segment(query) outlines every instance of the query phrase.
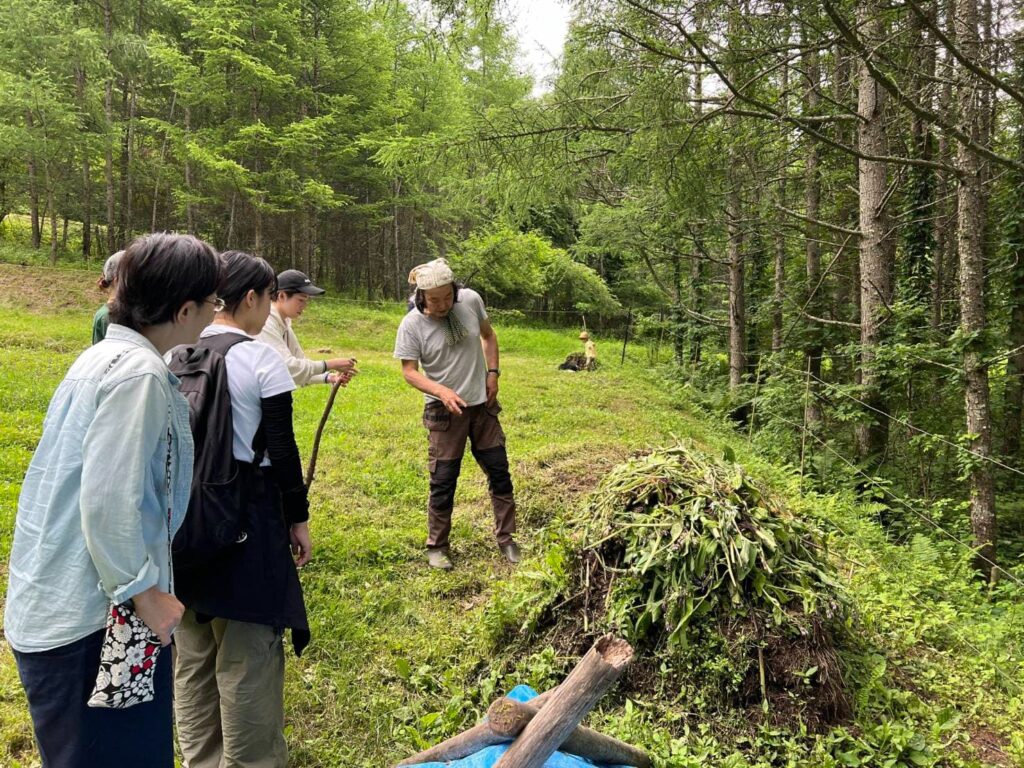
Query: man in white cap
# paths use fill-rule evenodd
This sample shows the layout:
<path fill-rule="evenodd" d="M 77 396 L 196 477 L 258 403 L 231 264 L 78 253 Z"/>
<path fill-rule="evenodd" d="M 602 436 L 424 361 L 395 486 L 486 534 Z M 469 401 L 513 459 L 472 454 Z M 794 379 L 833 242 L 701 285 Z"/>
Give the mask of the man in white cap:
<path fill-rule="evenodd" d="M 306 357 L 292 328 L 292 322 L 302 315 L 311 298 L 325 293 L 324 289 L 314 285 L 308 276 L 298 270 L 290 269 L 277 275 L 277 289 L 266 324 L 257 339 L 274 348 L 284 360 L 294 382 L 298 387 L 318 382 L 333 383 L 340 380 L 344 386 L 355 373 L 355 359 L 340 358 L 321 360 L 314 360 Z"/>
<path fill-rule="evenodd" d="M 426 395 L 423 422 L 428 431 L 430 486 L 427 545 L 429 566 L 450 570 L 449 539 L 455 491 L 468 438 L 472 454 L 487 476 L 495 523 L 495 533 L 500 551 L 512 564 L 520 561 L 520 551 L 514 539 L 516 511 L 503 431 L 497 417 L 501 409 L 497 399 L 500 372 L 498 342 L 479 293 L 456 285 L 452 271 L 443 258 L 413 268 L 408 281 L 415 286 L 412 307 L 398 328 L 394 357 L 400 360 L 405 381 Z"/>

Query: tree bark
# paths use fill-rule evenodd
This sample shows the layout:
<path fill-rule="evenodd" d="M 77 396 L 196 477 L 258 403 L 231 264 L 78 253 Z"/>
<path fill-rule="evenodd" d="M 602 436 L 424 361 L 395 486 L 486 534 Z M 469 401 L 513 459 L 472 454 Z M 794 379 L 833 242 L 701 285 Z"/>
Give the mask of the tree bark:
<path fill-rule="evenodd" d="M 90 162 L 90 147 L 86 142 L 82 149 L 82 211 L 81 215 L 82 231 L 82 255 L 86 260 L 90 259 L 92 247 L 91 243 L 92 229 L 92 184 Z M 84 64 L 80 64 L 75 67 L 76 91 L 80 109 L 85 113 L 86 107 L 86 95 L 87 75 Z"/>
<path fill-rule="evenodd" d="M 45 176 L 46 180 L 47 204 L 50 221 L 50 260 L 51 264 L 56 264 L 58 256 L 58 233 L 57 214 L 55 204 L 55 196 L 54 183 L 48 163 L 47 164 Z"/>
<path fill-rule="evenodd" d="M 820 388 L 823 348 L 823 329 L 819 323 L 812 322 L 807 330 L 807 343 L 804 350 L 804 370 L 807 375 L 807 394 L 804 405 L 804 426 L 814 435 L 820 434 L 823 417 L 817 394 Z M 809 314 L 820 317 L 824 303 L 821 298 L 821 234 L 817 226 L 809 222 L 807 226 L 805 243 L 806 289 L 805 303 Z M 807 218 L 811 221 L 820 221 L 821 184 L 820 147 L 816 140 L 808 139 L 806 143 L 805 168 L 805 206 Z M 804 100 L 804 110 L 806 115 L 816 115 L 821 105 L 819 55 L 804 30 L 803 41 L 808 50 L 804 58 L 804 69 L 807 82 Z"/>
<path fill-rule="evenodd" d="M 729 280 L 728 300 L 729 304 L 729 389 L 736 389 L 743 383 L 746 365 L 745 264 L 743 245 L 743 231 L 740 219 L 742 211 L 738 176 L 735 171 L 736 158 L 734 154 L 729 161 L 730 170 L 726 206 L 726 215 L 728 236 Z"/>
<path fill-rule="evenodd" d="M 652 763 L 649 757 L 643 750 L 581 725 L 579 725 L 558 748 L 559 751 L 585 757 L 590 761 L 599 765 L 613 765 L 634 766 L 638 768 L 650 768 Z M 527 724 L 540 714 L 543 710 L 533 704 L 533 700 L 524 703 L 505 698 L 495 702 L 488 711 L 488 716 L 493 728 L 499 732 L 517 734 L 524 729 Z"/>
<path fill-rule="evenodd" d="M 196 232 L 196 224 L 194 206 L 192 202 L 193 182 L 187 144 L 190 139 L 191 117 L 191 110 L 190 106 L 186 105 L 184 111 L 184 128 L 185 140 L 183 168 L 184 176 L 186 199 L 185 211 L 186 213 L 186 221 L 188 233 L 194 235 Z"/>
<path fill-rule="evenodd" d="M 455 761 L 469 756 L 489 746 L 509 742 L 524 729 L 528 719 L 502 702 L 512 701 L 505 696 L 494 701 L 488 710 L 488 719 L 465 731 L 430 748 L 400 761 L 396 766 L 417 765 L 422 763 Z M 530 700 L 533 708 L 538 709 L 549 699 L 556 689 L 552 689 Z M 499 715 L 496 723 L 493 714 Z"/>
<path fill-rule="evenodd" d="M 394 181 L 393 192 L 394 196 L 392 228 L 393 226 L 393 239 L 395 278 L 395 296 L 400 299 L 404 293 L 405 281 L 402 274 L 400 254 L 400 242 L 399 209 L 398 202 L 401 189 L 401 180 L 397 178 Z"/>
<path fill-rule="evenodd" d="M 532 720 L 499 760 L 494 768 L 540 768 L 576 728 L 584 717 L 624 671 L 632 658 L 633 648 L 623 640 L 607 635 L 599 640 L 555 691 L 539 715 Z"/>
<path fill-rule="evenodd" d="M 113 118 L 113 74 L 115 70 L 112 58 L 113 52 L 113 13 L 112 0 L 104 0 L 103 9 L 105 44 L 105 51 L 110 73 L 105 80 L 104 89 L 105 145 L 104 150 L 106 197 L 107 253 L 111 254 L 119 250 L 116 246 L 117 240 L 115 229 L 115 196 L 113 146 L 114 123 Z"/>
<path fill-rule="evenodd" d="M 166 131 L 162 140 L 159 165 L 157 169 L 154 185 L 152 208 L 150 232 L 157 232 L 158 205 L 159 199 L 160 184 L 164 166 L 168 141 L 168 136 Z M 173 120 L 177 96 L 177 92 L 172 93 L 171 102 L 169 110 L 168 123 L 172 122 Z"/>
<path fill-rule="evenodd" d="M 773 289 L 771 312 L 772 338 L 771 350 L 774 355 L 782 352 L 785 287 L 786 246 L 785 235 L 785 214 L 781 209 L 787 209 L 787 180 L 789 160 L 789 152 L 784 150 L 781 177 L 777 186 L 778 204 L 779 210 L 775 219 L 774 248 Z M 788 63 L 783 66 L 781 77 L 782 109 L 788 111 L 787 98 L 789 83 L 790 68 Z M 782 144 L 788 146 L 788 127 L 783 127 Z"/>
<path fill-rule="evenodd" d="M 985 167 L 979 156 L 961 143 L 957 149 L 957 167 L 960 177 L 958 196 L 958 245 L 960 272 L 960 327 L 964 342 L 963 363 L 966 424 L 970 448 L 980 460 L 973 462 L 969 475 L 971 520 L 975 547 L 979 550 L 974 563 L 989 580 L 995 580 L 997 532 L 994 486 L 990 463 L 986 460 L 991 454 L 991 421 L 988 376 L 983 337 L 986 325 L 984 278 L 984 239 L 986 216 Z M 979 78 L 967 69 L 960 68 L 957 81 L 958 127 L 974 140 L 982 139 L 987 118 Z M 965 57 L 979 61 L 980 51 L 978 0 L 957 0 L 955 20 L 958 44 Z"/>
<path fill-rule="evenodd" d="M 904 280 L 900 296 L 925 312 L 928 308 L 934 268 L 935 238 L 934 214 L 936 173 L 931 167 L 914 167 L 907 170 L 907 196 Z M 935 47 L 925 36 L 925 21 L 913 13 L 911 21 L 912 48 L 914 59 L 920 66 L 914 70 L 911 84 L 912 92 L 918 103 L 931 107 L 936 61 Z M 933 139 L 930 126 L 921 116 L 914 114 L 911 119 L 910 133 L 912 157 L 931 162 L 933 156 Z M 935 6 L 929 3 L 925 6 L 934 24 Z M 912 336 L 921 339 L 924 328 L 913 327 Z"/>
<path fill-rule="evenodd" d="M 38 176 L 35 153 L 30 150 L 28 162 L 28 179 L 31 227 L 31 240 L 32 248 L 38 250 L 41 246 L 41 226 L 39 206 Z M 30 109 L 26 114 L 26 125 L 30 132 L 34 125 L 34 119 Z"/>
<path fill-rule="evenodd" d="M 1012 460 L 1018 460 L 1021 446 L 1022 412 L 1024 412 L 1024 218 L 1018 214 L 1014 236 L 1010 239 L 1013 244 L 1010 296 L 1012 303 L 1008 333 L 1008 346 L 1012 351 L 1007 360 L 1004 400 L 1004 419 L 1003 454 Z M 1024 34 L 1015 41 L 1015 68 L 1018 74 L 1018 82 L 1024 86 Z M 1024 105 L 1020 105 L 1018 113 L 1017 142 L 1018 158 L 1024 161 Z M 1017 192 L 1016 208 L 1019 212 L 1024 206 L 1024 174 L 1018 174 L 1014 187 Z"/>
<path fill-rule="evenodd" d="M 887 170 L 885 163 L 859 159 L 859 193 L 861 336 L 860 381 L 862 394 L 861 399 L 866 403 L 865 422 L 858 426 L 858 452 L 860 461 L 873 469 L 883 461 L 888 437 L 888 425 L 886 417 L 880 413 L 886 406 L 876 362 L 876 351 L 883 341 L 883 325 L 892 299 L 894 250 L 890 228 L 890 218 L 886 210 Z M 860 61 L 858 78 L 858 148 L 864 154 L 878 156 L 887 154 L 885 119 L 886 91 L 875 81 L 865 63 Z M 866 0 L 858 6 L 858 14 L 864 39 L 869 46 L 880 43 L 884 30 L 876 0 Z"/>

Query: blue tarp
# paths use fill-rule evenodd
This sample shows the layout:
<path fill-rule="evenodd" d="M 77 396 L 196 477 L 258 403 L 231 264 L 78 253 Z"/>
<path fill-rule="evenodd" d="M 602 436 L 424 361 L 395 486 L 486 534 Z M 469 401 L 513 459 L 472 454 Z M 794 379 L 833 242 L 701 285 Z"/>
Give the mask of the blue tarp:
<path fill-rule="evenodd" d="M 508 744 L 488 747 L 468 757 L 455 761 L 443 763 L 435 762 L 418 764 L 420 768 L 492 768 L 508 748 Z M 544 764 L 544 768 L 591 768 L 595 764 L 583 758 L 556 751 Z M 531 688 L 520 684 L 507 694 L 508 697 L 517 701 L 527 701 L 539 695 Z"/>

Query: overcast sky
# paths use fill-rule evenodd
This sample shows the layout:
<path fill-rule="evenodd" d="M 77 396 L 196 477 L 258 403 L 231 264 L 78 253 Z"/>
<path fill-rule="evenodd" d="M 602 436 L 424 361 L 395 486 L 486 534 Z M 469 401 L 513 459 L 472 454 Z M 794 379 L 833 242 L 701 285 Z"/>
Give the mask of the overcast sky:
<path fill-rule="evenodd" d="M 556 72 L 556 61 L 561 55 L 569 21 L 570 3 L 562 0 L 507 0 L 508 13 L 512 16 L 512 24 L 518 35 L 524 67 L 531 72 L 535 80 L 534 95 L 542 93 L 550 89 L 543 81 Z"/>

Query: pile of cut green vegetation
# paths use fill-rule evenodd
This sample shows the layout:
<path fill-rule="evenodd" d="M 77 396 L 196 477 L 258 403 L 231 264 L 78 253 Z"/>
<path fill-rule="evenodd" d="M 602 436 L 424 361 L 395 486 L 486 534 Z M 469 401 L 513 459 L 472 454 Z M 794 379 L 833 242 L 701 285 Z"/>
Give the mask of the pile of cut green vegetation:
<path fill-rule="evenodd" d="M 608 473 L 577 516 L 567 521 L 564 535 L 545 561 L 547 589 L 534 590 L 532 600 L 519 599 L 520 609 L 530 602 L 527 634 L 570 656 L 581 653 L 597 635 L 611 630 L 630 640 L 638 654 L 624 684 L 627 692 L 693 704 L 695 709 L 740 708 L 773 723 L 800 721 L 814 731 L 848 718 L 850 710 L 839 650 L 850 639 L 848 602 L 831 569 L 823 535 L 809 522 L 794 518 L 780 501 L 751 479 L 730 457 L 718 461 L 691 446 L 682 444 L 634 457 Z"/>

